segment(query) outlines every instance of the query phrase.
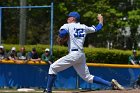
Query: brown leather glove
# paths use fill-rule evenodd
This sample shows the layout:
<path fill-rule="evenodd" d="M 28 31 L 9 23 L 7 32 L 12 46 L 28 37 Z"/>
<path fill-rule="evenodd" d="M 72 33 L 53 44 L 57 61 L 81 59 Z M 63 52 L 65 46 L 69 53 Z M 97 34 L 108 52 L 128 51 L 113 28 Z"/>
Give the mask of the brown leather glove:
<path fill-rule="evenodd" d="M 68 35 L 62 38 L 58 36 L 57 39 L 58 44 L 60 45 L 64 45 L 64 43 L 66 43 L 68 41 L 69 37 Z"/>

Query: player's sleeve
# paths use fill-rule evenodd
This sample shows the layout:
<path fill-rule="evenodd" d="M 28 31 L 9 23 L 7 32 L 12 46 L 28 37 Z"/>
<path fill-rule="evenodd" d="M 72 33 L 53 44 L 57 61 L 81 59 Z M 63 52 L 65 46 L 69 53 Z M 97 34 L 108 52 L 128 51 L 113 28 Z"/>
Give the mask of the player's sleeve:
<path fill-rule="evenodd" d="M 100 23 L 96 26 L 92 25 L 91 27 L 86 26 L 85 28 L 87 33 L 91 33 L 100 31 L 102 29 L 103 25 Z"/>
<path fill-rule="evenodd" d="M 65 24 L 60 28 L 59 33 L 59 37 L 62 38 L 68 35 L 68 33 L 69 33 L 67 24 Z"/>

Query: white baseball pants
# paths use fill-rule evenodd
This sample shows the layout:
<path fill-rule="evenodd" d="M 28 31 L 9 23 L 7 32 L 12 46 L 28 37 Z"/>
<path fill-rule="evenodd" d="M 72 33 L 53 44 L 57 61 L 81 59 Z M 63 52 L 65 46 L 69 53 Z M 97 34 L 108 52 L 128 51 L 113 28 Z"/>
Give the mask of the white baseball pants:
<path fill-rule="evenodd" d="M 49 70 L 49 74 L 57 74 L 57 73 L 66 69 L 72 66 L 74 67 L 74 68 L 81 78 L 90 83 L 93 83 L 93 78 L 94 76 L 90 74 L 89 70 L 86 64 L 86 60 L 85 55 L 83 52 L 75 51 L 70 52 L 68 55 L 67 55 L 59 59 L 51 65 L 50 66 Z"/>

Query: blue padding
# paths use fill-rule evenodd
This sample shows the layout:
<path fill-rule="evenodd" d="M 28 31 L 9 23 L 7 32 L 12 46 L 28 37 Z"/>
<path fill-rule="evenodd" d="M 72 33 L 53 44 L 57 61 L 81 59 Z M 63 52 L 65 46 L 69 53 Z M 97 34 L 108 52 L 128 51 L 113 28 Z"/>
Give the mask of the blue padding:
<path fill-rule="evenodd" d="M 48 76 L 48 73 L 49 65 L 38 65 L 20 64 L 4 64 L 0 63 L 0 87 L 5 87 L 3 86 L 10 87 L 18 87 L 16 88 L 25 87 L 33 87 L 46 88 Z M 112 79 L 116 79 L 119 83 L 125 87 L 132 87 L 132 85 L 140 74 L 140 69 L 138 68 L 119 68 L 101 67 L 94 67 L 90 66 L 89 69 L 91 74 L 102 78 L 108 81 L 111 81 Z M 55 82 L 55 88 L 68 89 L 75 89 L 80 88 L 89 89 L 105 89 L 110 87 L 102 85 L 101 84 L 97 84 L 93 83 L 94 84 L 88 83 L 79 77 L 73 67 L 72 67 L 58 73 L 57 78 Z"/>
<path fill-rule="evenodd" d="M 73 68 L 74 67 L 71 67 L 63 71 L 58 73 L 57 78 L 55 83 L 55 87 L 57 88 L 66 89 L 76 89 L 77 87 L 76 82 L 77 84 L 77 74 Z"/>
<path fill-rule="evenodd" d="M 18 87 L 16 88 L 25 87 L 38 87 L 42 88 L 46 87 L 47 80 L 48 68 L 50 66 L 46 65 L 33 65 L 21 64 L 23 65 L 15 64 L 0 64 L 0 87 L 5 87 L 3 86 L 10 87 Z"/>
<path fill-rule="evenodd" d="M 119 83 L 125 87 L 132 87 L 131 84 L 134 83 L 138 76 L 139 74 L 140 76 L 140 69 L 131 69 L 132 71 L 129 70 L 129 68 L 117 68 L 101 67 L 89 67 L 89 69 L 91 73 L 92 74 L 96 76 L 98 76 L 105 79 L 106 80 L 111 81 L 112 79 L 116 79 Z M 79 84 L 80 82 L 79 86 L 80 85 L 79 87 L 85 89 L 90 89 L 88 88 L 93 89 L 107 89 L 110 87 L 102 85 L 101 84 L 97 84 L 93 83 L 94 84 L 88 83 L 82 79 L 80 77 L 79 79 Z M 132 74 L 134 75 L 131 75 Z"/>
<path fill-rule="evenodd" d="M 100 23 L 96 26 L 96 31 L 97 31 L 101 30 L 103 25 Z"/>
<path fill-rule="evenodd" d="M 59 32 L 59 37 L 63 38 L 64 36 L 68 35 L 68 31 L 64 29 L 61 29 Z"/>

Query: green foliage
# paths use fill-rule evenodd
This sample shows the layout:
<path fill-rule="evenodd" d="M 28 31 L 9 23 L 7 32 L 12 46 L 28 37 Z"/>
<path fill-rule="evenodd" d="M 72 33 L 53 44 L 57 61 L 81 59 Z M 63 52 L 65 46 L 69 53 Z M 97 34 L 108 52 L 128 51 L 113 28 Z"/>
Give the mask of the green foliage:
<path fill-rule="evenodd" d="M 66 23 L 68 13 L 72 11 L 76 11 L 80 13 L 81 17 L 81 23 L 83 23 L 89 26 L 98 24 L 97 15 L 99 13 L 103 14 L 104 20 L 104 26 L 101 32 L 98 33 L 93 35 L 93 34 L 88 37 L 87 36 L 87 41 L 85 45 L 89 45 L 90 44 L 96 47 L 106 47 L 106 42 L 109 41 L 113 42 L 114 46 L 112 47 L 117 48 L 122 48 L 124 44 L 123 43 L 123 39 L 117 40 L 119 34 L 121 36 L 118 38 L 123 38 L 123 37 L 120 30 L 117 29 L 122 28 L 126 26 L 130 26 L 132 31 L 131 32 L 131 37 L 130 35 L 131 41 L 126 42 L 129 44 L 129 42 L 131 43 L 135 42 L 137 43 L 135 39 L 137 31 L 137 28 L 140 23 L 140 7 L 139 9 L 140 4 L 140 0 L 53 0 L 54 2 L 54 43 L 56 43 L 56 39 L 58 32 L 59 28 L 65 23 Z M 50 32 L 49 34 L 50 28 L 50 9 L 27 9 L 27 26 L 28 28 L 26 34 L 26 44 L 49 44 L 50 40 L 49 38 Z M 19 42 L 19 9 L 3 9 L 2 14 L 3 14 L 2 19 L 2 39 L 3 43 L 8 44 L 18 44 Z M 52 0 L 26 0 L 27 4 L 28 7 L 28 5 L 37 6 L 46 5 L 50 5 Z M 1 0 L 0 2 L 0 6 L 19 6 L 21 1 L 17 0 L 10 0 L 4 1 L 6 0 Z M 128 18 L 126 19 L 128 20 L 123 20 L 124 17 Z M 132 45 L 128 45 L 131 47 L 132 49 Z M 133 4 L 130 3 L 133 1 Z"/>
<path fill-rule="evenodd" d="M 85 48 L 84 51 L 86 55 L 86 62 L 89 63 L 104 63 L 119 64 L 127 64 L 128 62 L 128 57 L 131 55 L 132 51 L 117 50 L 115 49 L 109 50 L 105 48 Z M 61 46 L 57 46 L 57 45 L 53 47 L 53 56 L 55 57 L 55 61 L 56 60 L 68 54 L 68 52 L 67 47 Z M 31 51 L 33 47 L 35 47 L 41 58 L 41 54 L 44 53 L 45 48 L 49 48 L 49 45 L 26 45 L 23 47 L 25 47 L 27 52 Z M 12 45 L 13 44 L 9 45 L 4 45 L 4 46 L 6 50 L 6 51 L 10 51 L 10 50 L 13 46 L 16 47 L 17 51 L 19 51 L 21 46 L 17 45 Z M 140 54 L 139 51 L 138 54 Z"/>
<path fill-rule="evenodd" d="M 87 57 L 87 62 L 96 63 L 104 63 L 119 64 L 127 64 L 128 62 L 128 58 L 130 54 L 131 56 L 131 52 L 129 51 L 118 50 L 112 49 L 114 50 L 110 50 L 103 48 L 86 48 L 85 51 L 85 53 Z"/>
<path fill-rule="evenodd" d="M 133 10 L 128 12 L 128 18 L 130 25 L 134 25 L 133 26 L 135 25 L 138 26 L 139 23 L 140 25 L 140 9 L 136 9 L 138 10 Z"/>

